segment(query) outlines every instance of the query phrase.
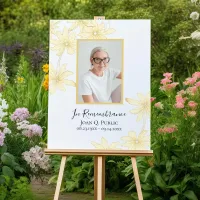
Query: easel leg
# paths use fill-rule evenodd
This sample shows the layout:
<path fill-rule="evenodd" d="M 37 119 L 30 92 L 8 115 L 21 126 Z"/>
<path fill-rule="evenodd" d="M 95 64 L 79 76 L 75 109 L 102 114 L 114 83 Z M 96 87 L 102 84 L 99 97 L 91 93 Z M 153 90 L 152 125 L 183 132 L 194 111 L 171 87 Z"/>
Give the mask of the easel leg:
<path fill-rule="evenodd" d="M 105 200 L 105 156 L 95 156 L 94 171 L 94 200 Z"/>
<path fill-rule="evenodd" d="M 58 200 L 59 196 L 60 190 L 61 185 L 64 171 L 66 160 L 66 156 L 62 156 L 61 164 L 60 167 L 59 174 L 57 182 L 56 191 L 55 190 L 54 200 Z"/>
<path fill-rule="evenodd" d="M 133 168 L 134 175 L 136 186 L 138 197 L 139 200 L 143 200 L 143 197 L 141 187 L 139 176 L 137 166 L 136 157 L 131 157 L 132 164 Z"/>

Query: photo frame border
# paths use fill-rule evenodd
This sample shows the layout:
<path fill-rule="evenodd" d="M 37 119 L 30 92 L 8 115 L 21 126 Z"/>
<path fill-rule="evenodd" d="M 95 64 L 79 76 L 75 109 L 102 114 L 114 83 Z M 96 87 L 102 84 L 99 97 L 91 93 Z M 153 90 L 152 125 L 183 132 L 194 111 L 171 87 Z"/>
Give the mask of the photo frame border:
<path fill-rule="evenodd" d="M 76 81 L 77 85 L 76 90 L 76 104 L 87 104 L 104 105 L 117 105 L 124 104 L 124 39 L 118 38 L 120 39 L 115 38 L 115 39 L 110 38 L 112 39 L 77 39 L 76 42 L 76 50 L 77 48 L 76 55 Z M 121 102 L 119 103 L 111 103 L 107 102 L 109 103 L 103 102 L 105 103 L 100 102 L 90 103 L 78 102 L 78 95 L 79 87 L 78 68 L 78 53 L 79 53 L 78 49 L 79 45 L 79 41 L 108 41 L 110 40 L 112 41 L 121 40 L 122 44 L 122 48 L 121 53 L 122 57 L 121 70 L 122 74 L 121 83 L 122 87 L 121 88 Z"/>

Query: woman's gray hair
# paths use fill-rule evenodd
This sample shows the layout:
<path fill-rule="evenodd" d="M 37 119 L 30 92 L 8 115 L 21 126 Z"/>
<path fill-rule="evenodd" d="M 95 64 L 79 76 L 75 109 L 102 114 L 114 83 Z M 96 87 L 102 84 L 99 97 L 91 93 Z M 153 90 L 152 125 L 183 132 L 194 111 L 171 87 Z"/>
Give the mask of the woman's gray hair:
<path fill-rule="evenodd" d="M 107 50 L 101 47 L 96 47 L 91 51 L 90 58 L 90 59 L 94 57 L 92 56 L 97 52 L 102 51 L 106 52 L 108 56 L 109 56 L 107 51 L 105 51 Z"/>

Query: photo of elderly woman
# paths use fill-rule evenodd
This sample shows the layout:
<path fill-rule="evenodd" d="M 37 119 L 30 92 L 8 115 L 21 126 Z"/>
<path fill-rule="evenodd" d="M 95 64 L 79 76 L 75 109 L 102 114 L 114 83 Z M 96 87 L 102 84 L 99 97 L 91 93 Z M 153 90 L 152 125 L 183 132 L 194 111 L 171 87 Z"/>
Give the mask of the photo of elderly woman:
<path fill-rule="evenodd" d="M 88 58 L 90 61 L 91 66 L 81 77 L 79 81 L 79 95 L 82 97 L 83 103 L 121 103 L 121 83 L 119 84 L 114 83 L 115 79 L 122 79 L 122 74 L 121 69 L 113 68 L 111 63 L 113 58 L 109 55 L 109 53 L 107 49 L 101 46 L 98 46 L 92 49 L 91 50 L 90 55 Z"/>

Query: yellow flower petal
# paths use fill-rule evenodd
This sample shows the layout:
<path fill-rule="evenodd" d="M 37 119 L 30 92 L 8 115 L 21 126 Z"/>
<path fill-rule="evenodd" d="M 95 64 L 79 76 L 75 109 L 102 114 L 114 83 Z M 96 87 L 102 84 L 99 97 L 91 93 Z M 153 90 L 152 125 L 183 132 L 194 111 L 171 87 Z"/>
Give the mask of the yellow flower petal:
<path fill-rule="evenodd" d="M 66 79 L 69 78 L 67 77 L 73 74 L 73 72 L 66 70 L 66 64 L 64 64 L 60 67 L 59 67 L 55 69 L 50 63 L 49 69 L 50 67 L 49 80 L 50 92 L 53 93 L 57 90 L 65 91 L 65 87 L 66 85 L 70 86 L 74 86 L 77 84 L 74 81 Z"/>
<path fill-rule="evenodd" d="M 137 137 L 136 134 L 134 131 L 129 132 L 128 135 L 129 136 L 124 136 L 120 139 L 124 141 L 124 142 L 123 146 L 128 147 L 129 150 L 141 150 L 148 149 L 150 145 L 150 135 L 149 137 L 146 133 L 148 132 L 146 130 L 142 130 L 140 134 Z"/>
<path fill-rule="evenodd" d="M 104 147 L 108 147 L 108 141 L 103 137 L 102 136 L 101 143 Z"/>
<path fill-rule="evenodd" d="M 74 81 L 70 80 L 65 80 L 65 83 L 66 85 L 76 87 L 76 83 Z"/>
<path fill-rule="evenodd" d="M 70 48 L 70 46 L 67 50 L 67 53 L 71 55 L 75 53 L 75 48 Z"/>
<path fill-rule="evenodd" d="M 141 103 L 137 100 L 136 100 L 129 98 L 125 98 L 125 99 L 129 104 L 134 105 L 139 105 Z"/>
<path fill-rule="evenodd" d="M 106 35 L 109 34 L 113 33 L 115 30 L 110 28 L 106 28 L 104 23 L 103 22 L 100 24 L 95 21 L 95 23 L 94 21 L 91 27 L 87 27 L 81 31 L 82 32 L 78 35 L 82 38 L 89 39 L 107 39 Z"/>
<path fill-rule="evenodd" d="M 93 141 L 90 143 L 97 149 L 109 149 L 107 150 L 112 149 L 120 149 L 115 146 L 119 145 L 119 142 L 114 142 L 109 145 L 107 140 L 103 137 L 101 139 L 101 143 L 97 143 Z"/>
<path fill-rule="evenodd" d="M 128 134 L 130 138 L 131 137 L 135 139 L 137 136 L 136 137 L 136 132 L 132 131 L 131 130 Z"/>
<path fill-rule="evenodd" d="M 57 55 L 60 56 L 64 53 L 65 50 L 67 50 L 67 53 L 72 54 L 74 54 L 76 49 L 76 34 L 74 32 L 70 32 L 66 27 L 64 27 L 63 32 L 56 32 L 55 35 L 58 38 L 56 39 L 51 39 L 51 45 L 53 45 L 53 47 L 51 47 L 52 50 L 57 52 Z"/>
<path fill-rule="evenodd" d="M 104 31 L 105 34 L 110 34 L 116 31 L 117 30 L 111 28 Z"/>
<path fill-rule="evenodd" d="M 91 142 L 92 145 L 97 149 L 103 149 L 102 145 L 95 142 Z"/>
<path fill-rule="evenodd" d="M 139 113 L 137 116 L 136 122 L 137 120 L 137 122 L 141 121 L 144 116 L 143 113 Z"/>
<path fill-rule="evenodd" d="M 131 113 L 139 115 L 137 117 L 137 121 L 139 121 L 143 119 L 144 117 L 149 116 L 150 116 L 150 93 L 149 93 L 146 95 L 145 95 L 138 93 L 137 95 L 139 99 L 140 100 L 129 99 L 131 98 L 126 98 L 126 101 L 130 104 L 136 106 L 136 108 L 135 108 L 130 111 Z"/>
<path fill-rule="evenodd" d="M 143 113 L 143 108 L 141 107 L 134 109 L 130 111 L 131 113 L 136 114 Z"/>

